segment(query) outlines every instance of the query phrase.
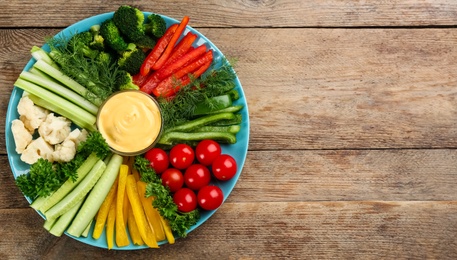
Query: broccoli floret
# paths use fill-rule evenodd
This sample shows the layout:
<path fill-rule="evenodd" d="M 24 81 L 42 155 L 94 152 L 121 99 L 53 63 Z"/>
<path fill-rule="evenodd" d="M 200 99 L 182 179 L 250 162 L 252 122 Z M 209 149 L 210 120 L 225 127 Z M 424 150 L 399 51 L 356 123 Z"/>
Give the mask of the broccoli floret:
<path fill-rule="evenodd" d="M 114 60 L 113 56 L 109 53 L 108 52 L 100 51 L 98 55 L 95 60 L 98 62 L 105 64 L 109 64 L 113 62 Z"/>
<path fill-rule="evenodd" d="M 104 38 L 104 42 L 115 51 L 120 52 L 124 51 L 127 49 L 128 45 L 121 35 L 121 34 L 119 30 L 115 24 L 112 19 L 108 19 L 101 24 L 100 29 L 100 35 Z"/>
<path fill-rule="evenodd" d="M 135 43 L 137 47 L 147 51 L 148 50 L 153 49 L 156 44 L 155 38 L 154 40 L 151 36 L 145 35 L 141 38 L 141 39 L 135 42 Z"/>
<path fill-rule="evenodd" d="M 147 17 L 146 23 L 144 24 L 144 28 L 145 32 L 152 34 L 155 37 L 159 38 L 163 36 L 166 30 L 166 22 L 160 15 L 156 14 L 152 14 Z"/>
<path fill-rule="evenodd" d="M 117 89 L 122 90 L 132 89 L 136 90 L 140 89 L 138 88 L 140 87 L 133 83 L 133 80 L 131 74 L 124 70 L 118 70 L 116 80 L 116 85 Z"/>
<path fill-rule="evenodd" d="M 113 16 L 113 20 L 115 24 L 119 29 L 121 33 L 127 37 L 131 42 L 135 42 L 139 40 L 144 34 L 144 29 L 143 25 L 144 21 L 144 14 L 138 9 L 134 7 L 126 5 L 122 5 L 115 11 Z"/>
<path fill-rule="evenodd" d="M 143 62 L 146 57 L 146 55 L 141 49 L 137 48 L 135 44 L 131 43 L 126 51 L 122 52 L 120 57 L 118 59 L 118 64 L 119 68 L 126 71 L 132 75 L 139 73 L 141 66 Z"/>
<path fill-rule="evenodd" d="M 89 47 L 96 50 L 103 51 L 105 48 L 104 38 L 100 35 L 100 26 L 101 25 L 97 24 L 90 27 L 89 31 L 92 35 L 93 39 L 92 40 L 89 44 Z"/>
<path fill-rule="evenodd" d="M 81 32 L 76 34 L 72 36 L 68 42 L 68 48 L 72 51 L 77 52 L 82 54 L 86 57 L 93 59 L 94 58 L 98 55 L 98 51 L 90 48 L 90 43 L 92 42 L 93 38 L 91 33 L 87 31 L 83 32 Z"/>

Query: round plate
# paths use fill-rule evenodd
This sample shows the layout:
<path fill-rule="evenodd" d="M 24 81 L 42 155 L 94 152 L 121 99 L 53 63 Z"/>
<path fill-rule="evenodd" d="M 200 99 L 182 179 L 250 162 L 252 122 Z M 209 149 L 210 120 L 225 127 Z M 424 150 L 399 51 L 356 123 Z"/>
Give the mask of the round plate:
<path fill-rule="evenodd" d="M 237 142 L 232 145 L 222 145 L 222 152 L 231 155 L 236 159 L 238 166 L 238 170 L 236 176 L 229 181 L 213 183 L 220 187 L 224 194 L 224 201 L 232 191 L 241 173 L 246 157 L 249 139 L 249 117 L 247 104 L 241 84 L 238 77 L 235 79 L 236 87 L 240 94 L 240 98 L 234 103 L 244 105 L 244 107 L 240 112 L 242 116 L 241 130 L 237 135 Z M 20 156 L 16 153 L 14 140 L 11 131 L 11 122 L 19 117 L 17 110 L 17 106 L 23 92 L 20 88 L 14 87 L 10 99 L 6 119 L 6 143 L 9 162 L 14 176 L 14 178 L 29 171 L 29 165 L 24 163 L 20 160 Z M 68 27 L 59 33 L 68 36 L 76 32 L 87 31 L 92 25 L 101 23 L 107 19 L 112 18 L 113 12 L 98 15 L 82 20 Z M 184 34 L 190 31 L 198 35 L 195 45 L 205 44 L 214 51 L 214 61 L 217 67 L 225 57 L 222 53 L 210 40 L 193 28 L 188 25 Z M 107 248 L 105 230 L 99 239 L 95 240 L 91 237 L 93 225 L 88 237 L 73 237 L 67 233 L 65 234 L 77 240 L 90 245 L 102 248 Z M 214 214 L 216 210 L 211 211 L 202 211 L 200 221 L 190 228 L 189 233 L 201 225 L 210 217 Z M 117 247 L 114 242 L 113 249 L 124 250 L 133 250 L 147 248 L 146 246 L 136 246 L 131 242 L 129 246 L 123 247 Z M 167 21 L 167 27 L 180 21 L 165 16 L 161 16 Z M 29 70 L 36 61 L 32 58 L 25 66 L 24 71 Z M 167 240 L 159 241 L 159 245 L 167 243 Z M 144 12 L 145 16 L 151 14 L 150 12 Z M 30 204 L 32 199 L 26 197 Z M 42 47 L 47 50 L 48 46 L 45 45 Z M 44 218 L 42 214 L 38 211 L 36 212 Z"/>

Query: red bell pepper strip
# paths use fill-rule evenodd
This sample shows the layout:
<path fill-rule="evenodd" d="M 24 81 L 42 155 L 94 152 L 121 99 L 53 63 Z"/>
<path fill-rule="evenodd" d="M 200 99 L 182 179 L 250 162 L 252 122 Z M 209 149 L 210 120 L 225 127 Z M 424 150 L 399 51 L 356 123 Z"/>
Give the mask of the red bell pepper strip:
<path fill-rule="evenodd" d="M 154 72 L 154 73 L 159 80 L 161 80 L 171 75 L 180 69 L 187 64 L 188 64 L 196 59 L 205 53 L 207 48 L 206 45 L 200 45 L 200 46 L 190 51 L 179 58 L 169 65 L 165 66 L 158 70 Z"/>
<path fill-rule="evenodd" d="M 140 87 L 143 85 L 147 78 L 148 77 L 141 75 L 139 72 L 138 74 L 132 75 L 132 80 L 134 84 Z"/>
<path fill-rule="evenodd" d="M 165 49 L 160 57 L 152 66 L 152 70 L 157 70 L 161 68 L 165 63 L 169 57 L 178 40 L 181 36 L 185 29 L 189 21 L 189 17 L 188 16 L 184 16 L 178 27 L 176 29 L 173 35 Z"/>
<path fill-rule="evenodd" d="M 190 32 L 185 35 L 175 47 L 172 52 L 168 59 L 163 66 L 165 67 L 169 65 L 175 61 L 180 57 L 189 51 L 192 47 L 193 42 L 197 39 L 197 35 Z"/>
<path fill-rule="evenodd" d="M 173 37 L 176 30 L 179 26 L 178 24 L 173 24 L 168 28 L 164 34 L 158 41 L 154 47 L 148 55 L 144 61 L 140 69 L 140 74 L 143 76 L 147 76 L 149 73 L 152 67 L 157 61 L 163 53 L 172 38 Z"/>
<path fill-rule="evenodd" d="M 160 83 L 160 80 L 158 80 L 155 74 L 153 74 L 149 76 L 140 87 L 140 90 L 146 93 L 150 94 L 152 93 L 154 88 Z"/>
<path fill-rule="evenodd" d="M 192 73 L 194 78 L 200 77 L 210 66 L 212 62 L 213 58 L 213 52 L 214 51 L 210 50 L 199 57 L 188 65 L 182 68 L 172 75 L 169 76 L 156 85 L 152 92 L 156 97 L 169 97 L 177 92 L 181 87 L 186 85 L 190 83 L 189 73 Z"/>

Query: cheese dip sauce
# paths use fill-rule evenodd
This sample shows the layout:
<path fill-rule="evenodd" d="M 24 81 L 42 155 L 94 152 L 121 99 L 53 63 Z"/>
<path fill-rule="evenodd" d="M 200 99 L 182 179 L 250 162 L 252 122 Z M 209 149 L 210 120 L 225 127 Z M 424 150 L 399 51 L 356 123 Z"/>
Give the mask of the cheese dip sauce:
<path fill-rule="evenodd" d="M 143 92 L 135 90 L 127 90 L 115 93 L 104 102 L 99 110 L 97 118 L 97 125 L 98 129 L 113 151 L 122 155 L 134 155 L 143 153 L 155 143 L 161 133 L 162 127 L 162 119 L 159 106 L 155 100 L 150 96 Z"/>

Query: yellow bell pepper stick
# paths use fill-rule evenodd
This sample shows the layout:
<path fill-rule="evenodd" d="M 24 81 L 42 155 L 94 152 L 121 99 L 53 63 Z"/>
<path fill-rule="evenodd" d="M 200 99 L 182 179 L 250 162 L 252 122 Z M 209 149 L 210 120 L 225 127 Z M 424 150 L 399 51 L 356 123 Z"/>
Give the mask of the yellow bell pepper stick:
<path fill-rule="evenodd" d="M 116 232 L 115 234 L 116 242 L 117 246 L 121 247 L 126 246 L 130 244 L 128 237 L 124 220 L 124 198 L 126 185 L 126 181 L 128 174 L 128 165 L 122 164 L 119 170 L 119 177 L 117 194 L 116 203 L 116 217 L 115 228 Z"/>
<path fill-rule="evenodd" d="M 128 219 L 129 215 L 128 216 L 129 206 L 130 208 L 127 192 L 125 188 L 124 196 L 123 213 L 124 221 L 124 225 L 127 226 Z"/>
<path fill-rule="evenodd" d="M 170 245 L 175 243 L 175 238 L 173 234 L 170 226 L 169 225 L 168 221 L 166 220 L 159 214 L 160 219 L 162 223 L 163 228 L 167 239 Z"/>
<path fill-rule="evenodd" d="M 132 174 L 134 177 L 136 181 L 140 181 L 140 175 L 138 171 L 139 170 L 137 170 L 134 168 L 132 168 Z"/>
<path fill-rule="evenodd" d="M 111 203 L 107 219 L 106 231 L 107 247 L 108 249 L 112 249 L 113 248 L 114 234 L 115 223 L 116 213 L 116 199 L 115 197 L 113 203 Z"/>
<path fill-rule="evenodd" d="M 161 241 L 165 239 L 165 234 L 162 226 L 162 222 L 160 220 L 160 215 L 158 211 L 154 208 L 152 204 L 153 200 L 152 196 L 148 197 L 145 197 L 146 189 L 146 183 L 138 180 L 137 185 L 139 194 L 143 207 L 145 214 L 149 224 L 154 231 L 157 241 Z"/>
<path fill-rule="evenodd" d="M 115 197 L 116 197 L 118 184 L 118 179 L 116 179 L 110 190 L 99 209 L 96 217 L 96 221 L 94 226 L 94 230 L 91 236 L 95 239 L 99 239 L 105 227 L 105 225 L 110 208 L 111 205 Z"/>
<path fill-rule="evenodd" d="M 135 179 L 133 175 L 127 175 L 127 185 L 126 187 L 128 196 L 133 213 L 136 222 L 141 236 L 145 244 L 150 247 L 155 248 L 159 247 L 156 240 L 154 232 L 150 227 L 147 221 L 139 196 L 137 186 Z"/>
<path fill-rule="evenodd" d="M 129 207 L 128 210 L 128 227 L 130 235 L 131 238 L 133 243 L 136 245 L 143 245 L 144 243 L 139 232 L 139 230 L 134 217 L 133 212 L 131 207 Z"/>

